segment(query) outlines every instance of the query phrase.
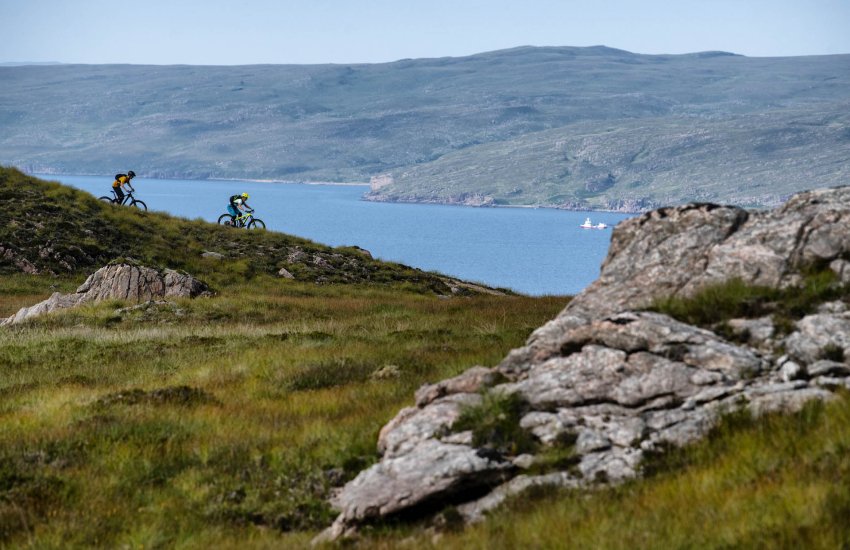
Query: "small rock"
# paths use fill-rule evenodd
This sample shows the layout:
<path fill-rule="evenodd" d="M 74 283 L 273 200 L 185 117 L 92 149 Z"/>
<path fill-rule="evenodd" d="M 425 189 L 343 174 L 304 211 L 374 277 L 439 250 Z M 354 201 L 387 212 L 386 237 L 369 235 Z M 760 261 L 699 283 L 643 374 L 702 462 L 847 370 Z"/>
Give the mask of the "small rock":
<path fill-rule="evenodd" d="M 415 398 L 417 406 L 422 407 L 441 397 L 457 393 L 475 393 L 494 384 L 500 379 L 500 375 L 492 369 L 480 366 L 476 366 L 455 377 L 434 384 L 424 385 L 416 391 Z"/>
<path fill-rule="evenodd" d="M 806 374 L 805 370 L 797 363 L 788 359 L 787 361 L 783 363 L 780 369 L 780 377 L 784 382 L 788 382 L 804 378 Z"/>
<path fill-rule="evenodd" d="M 593 430 L 582 430 L 579 433 L 575 446 L 578 453 L 583 454 L 604 450 L 611 447 L 611 441 L 606 437 L 600 433 Z"/>
<path fill-rule="evenodd" d="M 748 340 L 753 343 L 758 345 L 763 343 L 773 337 L 775 331 L 772 318 L 768 316 L 756 319 L 733 319 L 728 321 L 728 325 L 737 336 L 747 336 Z"/>
<path fill-rule="evenodd" d="M 828 375 L 833 376 L 840 376 L 845 377 L 850 376 L 850 367 L 846 364 L 829 360 L 821 360 L 811 364 L 807 368 L 808 374 L 813 377 Z"/>
<path fill-rule="evenodd" d="M 837 275 L 841 284 L 846 285 L 850 282 L 850 264 L 847 260 L 841 259 L 836 259 L 829 264 L 829 268 Z"/>
<path fill-rule="evenodd" d="M 398 378 L 401 374 L 401 369 L 395 365 L 390 364 L 382 367 L 373 372 L 369 377 L 376 380 L 381 380 L 394 378 Z"/>
<path fill-rule="evenodd" d="M 450 434 L 441 438 L 440 437 L 440 441 L 451 444 L 463 445 L 471 447 L 473 446 L 473 432 L 470 430 Z"/>
<path fill-rule="evenodd" d="M 843 313 L 847 311 L 847 306 L 844 302 L 840 301 L 834 301 L 830 302 L 826 302 L 818 306 L 817 311 L 819 313 L 829 313 L 836 314 Z M 850 270 L 848 270 L 846 274 L 850 275 Z"/>
<path fill-rule="evenodd" d="M 226 257 L 222 254 L 217 252 L 211 251 L 204 251 L 201 255 L 202 257 L 207 258 L 219 260 L 223 259 Z"/>
<path fill-rule="evenodd" d="M 812 383 L 816 386 L 826 388 L 834 388 L 845 387 L 848 380 L 847 378 L 832 377 L 826 376 L 821 376 L 812 380 Z"/>
<path fill-rule="evenodd" d="M 510 497 L 521 493 L 533 487 L 564 487 L 575 488 L 581 486 L 581 481 L 566 473 L 558 472 L 539 476 L 530 476 L 522 474 L 499 486 L 483 497 L 477 500 L 460 505 L 457 509 L 467 523 L 476 523 L 484 520 L 486 513 L 498 507 Z"/>
<path fill-rule="evenodd" d="M 526 470 L 532 467 L 535 463 L 535 459 L 534 455 L 528 454 L 521 454 L 513 459 L 513 464 L 517 467 L 521 469 Z"/>
<path fill-rule="evenodd" d="M 290 273 L 287 269 L 281 267 L 277 274 L 280 277 L 287 279 L 294 279 L 294 275 Z"/>

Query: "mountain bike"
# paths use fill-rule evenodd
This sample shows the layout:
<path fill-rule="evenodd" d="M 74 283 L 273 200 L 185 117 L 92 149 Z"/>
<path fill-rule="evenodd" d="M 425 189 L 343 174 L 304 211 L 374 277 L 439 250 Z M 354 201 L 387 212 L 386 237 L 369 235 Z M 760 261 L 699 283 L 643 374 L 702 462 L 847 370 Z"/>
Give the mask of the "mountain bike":
<path fill-rule="evenodd" d="M 244 227 L 248 229 L 265 229 L 265 223 L 261 220 L 253 216 L 253 210 L 236 217 L 234 217 L 228 213 L 221 215 L 218 219 L 218 223 L 224 225 L 234 227 Z"/>
<path fill-rule="evenodd" d="M 135 199 L 133 195 L 135 189 L 131 188 L 129 192 L 127 192 L 122 200 L 119 199 L 117 194 L 114 190 L 112 191 L 113 197 L 105 196 L 98 197 L 98 200 L 115 204 L 133 206 L 146 211 L 147 207 L 143 201 Z"/>

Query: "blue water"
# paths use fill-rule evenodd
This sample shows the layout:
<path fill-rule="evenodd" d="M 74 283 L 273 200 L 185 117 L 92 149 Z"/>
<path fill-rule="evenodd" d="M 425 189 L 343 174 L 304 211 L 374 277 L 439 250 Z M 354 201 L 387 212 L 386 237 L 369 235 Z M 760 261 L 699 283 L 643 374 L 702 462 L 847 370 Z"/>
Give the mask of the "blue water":
<path fill-rule="evenodd" d="M 245 191 L 250 194 L 249 204 L 256 209 L 255 215 L 265 221 L 268 228 L 333 246 L 355 245 L 370 251 L 374 257 L 533 295 L 578 293 L 597 277 L 610 240 L 611 229 L 589 230 L 578 227 L 589 214 L 593 223 L 604 222 L 611 226 L 626 218 L 624 214 L 571 212 L 546 209 L 514 208 L 477 208 L 452 206 L 376 203 L 359 200 L 368 188 L 361 186 L 311 185 L 278 183 L 139 179 L 133 180 L 137 198 L 144 200 L 149 208 L 192 219 L 199 218 L 214 222 L 224 212 L 228 196 Z M 99 196 L 108 195 L 112 178 L 92 176 L 52 176 L 41 176 L 64 183 Z"/>

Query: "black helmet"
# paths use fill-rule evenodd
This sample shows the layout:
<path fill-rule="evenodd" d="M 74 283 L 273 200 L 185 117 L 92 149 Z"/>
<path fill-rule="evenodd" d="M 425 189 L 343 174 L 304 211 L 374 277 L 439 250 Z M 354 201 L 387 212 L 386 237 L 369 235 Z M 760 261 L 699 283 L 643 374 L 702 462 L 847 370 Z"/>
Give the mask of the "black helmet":
<path fill-rule="evenodd" d="M 136 174 L 135 173 L 134 171 L 130 170 L 127 175 L 131 178 L 134 178 Z"/>

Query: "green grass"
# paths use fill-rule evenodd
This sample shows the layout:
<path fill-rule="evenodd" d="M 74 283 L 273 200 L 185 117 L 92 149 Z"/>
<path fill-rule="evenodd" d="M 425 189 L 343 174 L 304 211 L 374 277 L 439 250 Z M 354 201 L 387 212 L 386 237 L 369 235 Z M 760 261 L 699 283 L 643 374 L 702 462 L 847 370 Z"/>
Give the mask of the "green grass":
<path fill-rule="evenodd" d="M 672 297 L 655 300 L 648 308 L 669 315 L 683 322 L 719 331 L 725 335 L 731 336 L 724 322 L 736 318 L 754 318 L 771 315 L 780 332 L 789 332 L 793 322 L 815 311 L 818 305 L 825 302 L 845 298 L 850 294 L 850 290 L 837 283 L 837 277 L 831 270 L 814 266 L 805 270 L 802 285 L 783 289 L 748 284 L 740 279 L 733 279 L 704 288 L 689 298 Z"/>
<path fill-rule="evenodd" d="M 483 395 L 482 403 L 463 409 L 451 429 L 456 432 L 471 430 L 473 445 L 477 448 L 486 448 L 504 454 L 515 456 L 523 453 L 534 452 L 537 448 L 537 442 L 533 436 L 519 425 L 523 414 L 528 410 L 527 403 L 517 393 L 504 395 L 498 393 L 488 392 Z"/>
<path fill-rule="evenodd" d="M 409 405 L 417 386 L 457 374 L 475 364 L 495 364 L 533 330 L 563 307 L 565 299 L 498 296 L 443 298 L 410 290 L 362 285 L 314 285 L 258 275 L 248 281 L 219 286 L 216 297 L 176 301 L 176 307 L 118 314 L 122 301 L 105 302 L 40 318 L 20 327 L 0 329 L 0 546 L 67 547 L 205 547 L 299 547 L 330 522 L 333 515 L 326 502 L 330 491 L 376 459 L 376 433 L 402 406 Z M 0 285 L 28 296 L 50 281 L 66 289 L 77 281 L 51 277 L 0 276 Z M 399 376 L 374 380 L 371 374 L 388 364 L 398 366 Z"/>

